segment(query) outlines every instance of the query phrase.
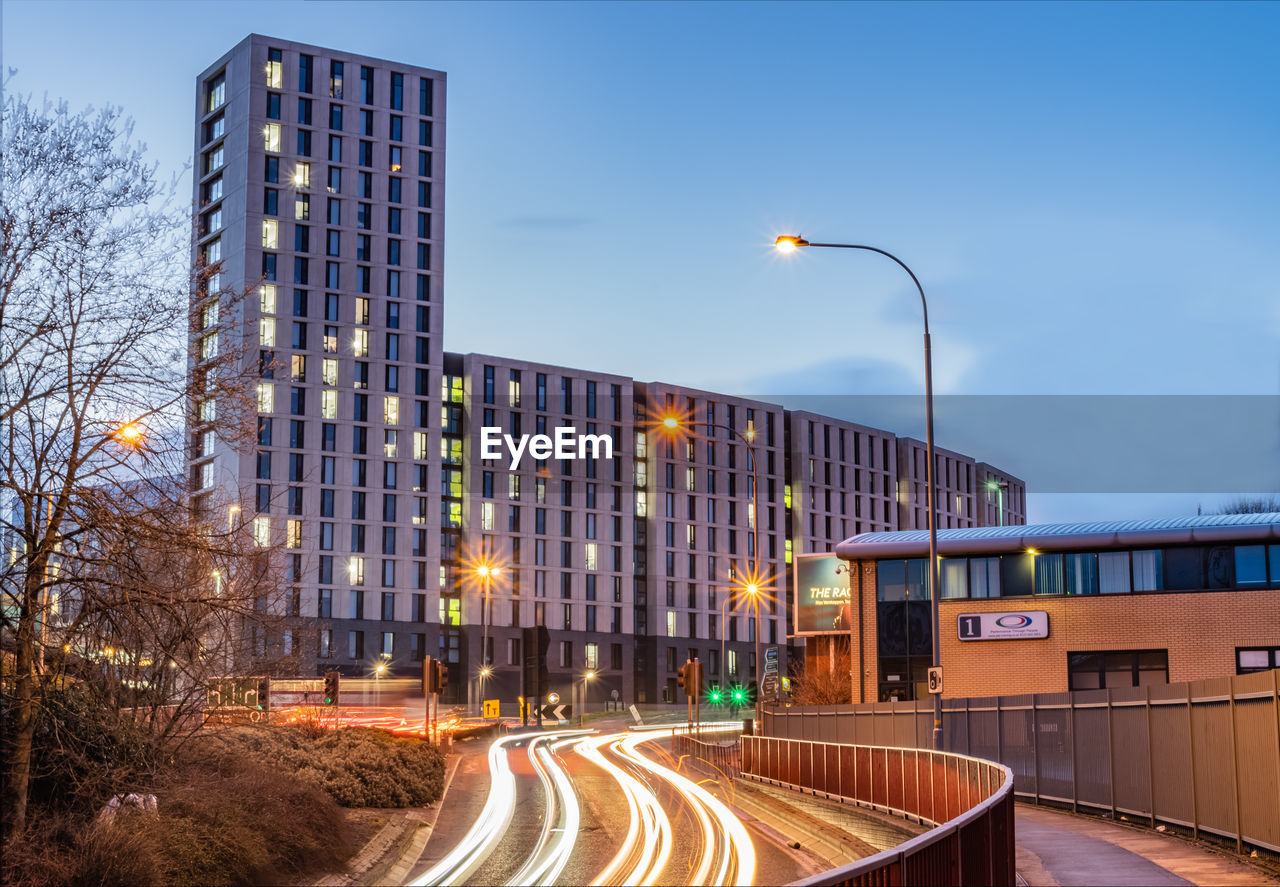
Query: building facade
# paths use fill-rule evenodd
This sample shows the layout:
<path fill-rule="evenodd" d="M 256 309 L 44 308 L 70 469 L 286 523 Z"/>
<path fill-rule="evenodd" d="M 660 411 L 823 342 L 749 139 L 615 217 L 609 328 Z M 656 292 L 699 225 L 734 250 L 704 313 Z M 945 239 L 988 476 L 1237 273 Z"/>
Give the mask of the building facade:
<path fill-rule="evenodd" d="M 524 628 L 546 626 L 553 640 L 547 659 L 553 687 L 565 699 L 585 679 L 590 701 L 676 702 L 676 672 L 686 659 L 699 658 L 709 681 L 746 684 L 763 674 L 767 657 L 786 675 L 791 628 L 787 592 L 793 553 L 827 551 L 850 534 L 924 526 L 923 482 L 898 468 L 912 451 L 890 432 L 731 395 L 492 355 L 445 353 L 442 343 L 446 76 L 434 70 L 251 34 L 197 78 L 195 133 L 196 265 L 202 277 L 192 302 L 191 371 L 222 348 L 242 347 L 255 380 L 256 435 L 249 443 L 232 440 L 214 396 L 194 404 L 188 469 L 193 502 L 212 522 L 238 529 L 277 561 L 289 629 L 262 645 L 297 653 L 305 671 L 368 675 L 377 665 L 410 676 L 426 654 L 450 664 L 449 702 L 519 695 Z M 1001 519 L 982 505 L 986 477 L 1007 483 L 1006 522 L 1021 521 L 1022 482 L 957 453 L 944 459 L 943 526 L 973 526 Z M 560 428 L 583 440 L 607 438 L 610 452 L 563 459 L 522 450 L 514 462 L 505 440 L 556 434 Z"/>
<path fill-rule="evenodd" d="M 940 644 L 944 697 L 989 696 L 1123 687 L 1214 678 L 1280 666 L 1280 514 L 1206 516 L 1169 520 L 994 527 L 940 531 Z M 855 647 L 861 680 L 854 681 L 859 701 L 920 698 L 932 656 L 927 532 L 913 531 L 858 535 L 836 546 L 836 560 L 846 565 L 856 611 L 852 626 L 812 631 L 806 641 L 814 661 Z M 813 564 L 812 581 L 820 584 L 831 564 Z"/>

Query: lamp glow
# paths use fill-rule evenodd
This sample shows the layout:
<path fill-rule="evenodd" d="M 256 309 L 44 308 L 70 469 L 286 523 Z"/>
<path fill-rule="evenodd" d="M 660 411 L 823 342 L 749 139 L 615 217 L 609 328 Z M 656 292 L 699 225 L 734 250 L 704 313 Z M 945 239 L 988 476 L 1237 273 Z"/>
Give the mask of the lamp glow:
<path fill-rule="evenodd" d="M 799 235 L 781 235 L 776 238 L 775 243 L 775 247 L 780 251 L 786 253 L 794 252 L 797 248 L 809 245 L 809 242 Z"/>

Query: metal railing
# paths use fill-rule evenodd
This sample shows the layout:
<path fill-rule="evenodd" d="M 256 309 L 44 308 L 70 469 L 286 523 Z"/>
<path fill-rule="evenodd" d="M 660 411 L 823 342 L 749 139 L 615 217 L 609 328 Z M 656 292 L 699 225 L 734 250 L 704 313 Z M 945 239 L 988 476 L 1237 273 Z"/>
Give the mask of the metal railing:
<path fill-rule="evenodd" d="M 700 732 L 697 727 L 677 727 L 672 736 L 672 751 L 677 756 L 688 756 L 699 762 L 704 763 L 727 776 L 736 776 L 740 770 L 741 748 L 737 735 L 723 732 Z M 731 737 L 732 741 L 724 741 Z"/>
<path fill-rule="evenodd" d="M 1015 863 L 1012 772 L 1002 765 L 957 754 L 911 749 L 849 745 L 744 735 L 741 776 L 889 813 L 931 826 L 930 830 L 904 843 L 861 860 L 795 883 L 802 885 L 1014 885 Z"/>
<path fill-rule="evenodd" d="M 1195 682 L 1060 693 L 944 700 L 944 747 L 1007 765 L 1015 775 L 1015 794 L 1027 800 L 1059 804 L 1182 827 L 1198 838 L 1202 832 L 1234 840 L 1239 851 L 1249 846 L 1280 854 L 1280 669 L 1266 672 Z M 780 709 L 765 713 L 762 733 L 772 736 L 914 748 L 928 747 L 932 717 L 931 703 L 927 701 Z"/>

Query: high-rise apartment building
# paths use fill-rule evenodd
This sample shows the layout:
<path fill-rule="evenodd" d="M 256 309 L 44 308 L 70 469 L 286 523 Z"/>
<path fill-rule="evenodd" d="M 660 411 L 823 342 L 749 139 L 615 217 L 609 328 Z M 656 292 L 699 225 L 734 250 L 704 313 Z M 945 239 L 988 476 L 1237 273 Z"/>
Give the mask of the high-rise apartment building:
<path fill-rule="evenodd" d="M 618 375 L 442 349 L 445 74 L 437 71 L 252 34 L 198 76 L 195 132 L 197 236 L 193 260 L 208 277 L 193 300 L 192 371 L 220 348 L 241 346 L 256 378 L 256 438 L 248 445 L 222 436 L 216 397 L 195 404 L 189 468 L 195 507 L 236 527 L 275 560 L 287 629 L 259 640 L 261 656 L 289 658 L 303 674 L 335 669 L 363 676 L 382 663 L 395 673 L 414 674 L 426 654 L 450 664 L 450 701 L 495 697 L 510 702 L 520 693 L 523 629 L 542 625 L 551 632 L 547 667 L 562 698 L 583 685 L 592 701 L 676 702 L 676 670 L 697 656 L 709 681 L 745 684 L 764 672 L 756 649 L 776 648 L 782 674 L 787 668 L 792 554 L 821 551 L 862 532 L 925 527 L 923 445 L 890 432 L 759 401 Z M 941 527 L 1023 522 L 1024 486 L 1017 478 L 958 454 L 938 451 Z M 573 458 L 511 452 L 501 437 L 554 436 L 560 428 L 583 440 L 607 438 L 610 451 L 581 451 Z M 249 298 L 219 307 L 219 292 L 250 290 Z M 759 618 L 746 585 L 759 585 Z"/>
<path fill-rule="evenodd" d="M 442 423 L 442 239 L 446 79 L 440 72 L 251 34 L 197 77 L 195 201 L 198 209 L 194 262 L 217 269 L 197 294 L 192 347 L 195 371 L 231 332 L 258 368 L 256 446 L 249 451 L 219 437 L 218 406 L 212 397 L 196 406 L 190 466 L 195 505 L 207 511 L 226 509 L 229 522 L 251 522 L 254 545 L 284 548 L 282 571 L 288 590 L 286 608 L 316 630 L 316 648 L 298 652 L 357 663 L 379 656 L 412 659 L 436 648 L 440 606 L 440 452 L 447 421 Z M 253 292 L 231 312 L 217 310 L 221 288 Z"/>

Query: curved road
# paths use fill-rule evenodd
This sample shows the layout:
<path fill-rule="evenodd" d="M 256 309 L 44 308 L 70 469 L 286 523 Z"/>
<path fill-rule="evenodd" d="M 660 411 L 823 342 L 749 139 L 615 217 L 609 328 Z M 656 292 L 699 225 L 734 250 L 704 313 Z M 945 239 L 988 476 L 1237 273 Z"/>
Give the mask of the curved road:
<path fill-rule="evenodd" d="M 674 732 L 669 728 L 607 733 L 577 730 L 555 730 L 504 736 L 492 742 L 487 755 L 489 783 L 483 806 L 476 810 L 481 778 L 474 755 L 466 789 L 455 783 L 424 858 L 409 883 L 415 886 L 472 884 L 547 885 L 558 884 L 627 885 L 689 884 L 730 885 L 755 883 L 759 861 L 753 836 L 728 806 L 696 780 L 661 761 L 671 757 L 659 745 Z M 767 882 L 790 880 L 803 873 L 796 861 L 780 848 L 757 836 L 768 870 Z M 436 853 L 452 842 L 452 848 L 437 858 Z"/>

